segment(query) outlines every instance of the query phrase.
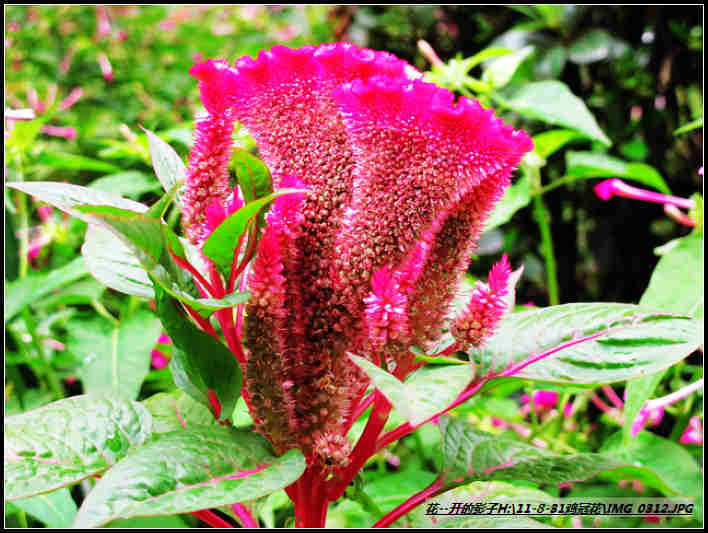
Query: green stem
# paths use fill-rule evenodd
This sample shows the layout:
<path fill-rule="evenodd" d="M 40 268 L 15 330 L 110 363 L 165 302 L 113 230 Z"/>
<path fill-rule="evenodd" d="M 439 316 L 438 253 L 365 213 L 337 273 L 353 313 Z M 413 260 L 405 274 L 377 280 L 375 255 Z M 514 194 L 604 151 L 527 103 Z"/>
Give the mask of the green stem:
<path fill-rule="evenodd" d="M 549 299 L 549 305 L 558 305 L 560 301 L 559 298 L 559 290 L 557 276 L 556 262 L 554 254 L 552 238 L 550 228 L 550 215 L 546 206 L 541 196 L 535 196 L 534 201 L 534 217 L 539 227 L 541 238 L 541 251 L 544 257 L 547 276 Z"/>
<path fill-rule="evenodd" d="M 36 325 L 32 316 L 28 308 L 23 309 L 23 318 L 39 360 L 42 364 L 45 378 L 50 389 L 57 400 L 63 398 L 63 390 L 60 382 L 50 362 L 47 358 L 36 330 Z"/>
<path fill-rule="evenodd" d="M 19 527 L 22 528 L 29 528 L 28 523 L 25 511 L 21 509 L 19 509 L 18 513 L 18 517 Z"/>

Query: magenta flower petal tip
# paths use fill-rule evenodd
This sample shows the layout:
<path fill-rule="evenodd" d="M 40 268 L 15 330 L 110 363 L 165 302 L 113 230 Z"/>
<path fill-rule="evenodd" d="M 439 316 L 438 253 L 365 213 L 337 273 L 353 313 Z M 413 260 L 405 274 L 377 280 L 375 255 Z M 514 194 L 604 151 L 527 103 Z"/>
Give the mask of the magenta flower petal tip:
<path fill-rule="evenodd" d="M 594 187 L 595 195 L 604 200 L 609 200 L 613 196 L 616 183 L 621 181 L 621 180 L 614 178 L 603 181 Z"/>
<path fill-rule="evenodd" d="M 681 444 L 692 444 L 703 445 L 703 433 L 702 424 L 699 416 L 694 416 L 689 421 L 689 423 L 686 428 L 680 439 Z"/>

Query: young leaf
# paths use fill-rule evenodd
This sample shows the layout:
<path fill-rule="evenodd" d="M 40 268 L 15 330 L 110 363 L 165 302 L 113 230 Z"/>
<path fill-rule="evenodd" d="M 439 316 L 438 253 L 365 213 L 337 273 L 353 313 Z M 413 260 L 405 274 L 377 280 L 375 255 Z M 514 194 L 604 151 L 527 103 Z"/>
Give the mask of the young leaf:
<path fill-rule="evenodd" d="M 238 182 L 245 202 L 249 203 L 273 192 L 272 180 L 268 167 L 258 158 L 245 150 L 239 148 L 235 148 L 232 155 L 232 162 L 235 169 Z"/>
<path fill-rule="evenodd" d="M 478 430 L 460 420 L 448 416 L 440 417 L 439 425 L 442 436 L 443 474 L 446 485 L 457 485 L 472 481 L 517 481 L 521 480 L 555 485 L 559 483 L 583 481 L 595 476 L 603 471 L 617 468 L 627 463 L 608 455 L 587 453 L 567 455 L 561 455 L 515 440 L 505 438 Z"/>
<path fill-rule="evenodd" d="M 229 272 L 231 267 L 238 240 L 244 232 L 249 222 L 265 207 L 276 198 L 284 195 L 300 193 L 306 193 L 306 190 L 286 188 L 276 191 L 266 196 L 250 202 L 224 220 L 211 234 L 203 244 L 202 251 L 205 256 L 214 261 L 222 272 Z"/>
<path fill-rule="evenodd" d="M 73 525 L 77 528 L 98 527 L 114 519 L 153 515 L 168 515 L 227 505 L 260 497 L 290 485 L 301 476 L 305 468 L 305 459 L 299 450 L 291 449 L 279 458 L 275 456 L 267 440 L 262 436 L 243 430 L 218 426 L 206 427 L 195 426 L 185 430 L 174 431 L 154 440 L 131 453 L 103 476 L 81 505 Z"/>
<path fill-rule="evenodd" d="M 603 303 L 574 303 L 514 313 L 503 319 L 497 332 L 485 346 L 470 352 L 470 360 L 477 364 L 479 375 L 491 377 L 508 376 L 552 382 L 583 384 L 602 384 L 626 380 L 655 373 L 674 364 L 693 352 L 700 345 L 698 321 L 685 317 L 669 315 L 631 304 Z"/>
<path fill-rule="evenodd" d="M 374 385 L 412 425 L 417 425 L 422 423 L 450 405 L 474 378 L 475 372 L 474 365 L 468 364 L 464 365 L 438 366 L 432 368 L 424 367 L 414 372 L 403 382 L 374 364 L 361 357 L 349 354 L 351 360 L 368 375 Z"/>
<path fill-rule="evenodd" d="M 566 85 L 558 81 L 550 80 L 525 84 L 515 89 L 505 97 L 496 97 L 503 105 L 519 113 L 551 124 L 574 129 L 591 139 L 596 140 L 607 146 L 613 144 L 600 128 L 592 114 L 581 99 L 574 95 Z"/>
<path fill-rule="evenodd" d="M 570 176 L 581 178 L 616 177 L 630 179 L 652 187 L 666 194 L 671 194 L 669 189 L 661 175 L 652 166 L 642 163 L 628 163 L 620 159 L 596 152 L 587 152 L 567 151 L 566 156 L 566 173 Z"/>
<path fill-rule="evenodd" d="M 161 189 L 160 184 L 152 177 L 140 171 L 125 171 L 104 176 L 93 181 L 89 184 L 89 188 L 123 196 L 127 196 L 136 199 L 148 192 L 155 192 Z"/>
<path fill-rule="evenodd" d="M 136 402 L 92 395 L 83 395 L 57 401 L 39 409 L 5 418 L 4 482 L 6 500 L 15 500 L 51 491 L 74 483 L 105 470 L 122 458 L 131 447 L 144 443 L 151 437 L 151 419 L 149 411 Z"/>
<path fill-rule="evenodd" d="M 234 410 L 241 391 L 242 379 L 240 367 L 234 356 L 223 344 L 207 333 L 200 330 L 180 314 L 172 298 L 164 291 L 156 287 L 156 308 L 166 332 L 173 341 L 172 360 L 170 366 L 176 385 L 196 400 L 209 407 L 218 419 L 229 419 Z M 212 396 L 216 396 L 220 406 L 216 413 Z"/>
<path fill-rule="evenodd" d="M 78 371 L 86 393 L 102 393 L 135 400 L 150 366 L 150 352 L 161 330 L 160 322 L 153 313 L 145 309 L 135 310 L 127 319 L 119 323 L 112 323 L 98 315 L 87 318 L 72 317 L 67 324 L 69 349 L 82 363 Z"/>
<path fill-rule="evenodd" d="M 150 154 L 154 169 L 157 176 L 165 191 L 169 191 L 186 178 L 186 166 L 180 157 L 173 148 L 150 130 L 143 129 L 147 135 L 150 148 Z"/>

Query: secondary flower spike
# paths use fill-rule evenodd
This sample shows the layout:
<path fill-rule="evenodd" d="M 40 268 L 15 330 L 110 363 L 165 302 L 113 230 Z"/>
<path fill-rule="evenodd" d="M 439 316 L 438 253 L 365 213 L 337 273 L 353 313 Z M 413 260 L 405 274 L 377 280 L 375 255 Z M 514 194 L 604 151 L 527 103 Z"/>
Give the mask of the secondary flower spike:
<path fill-rule="evenodd" d="M 245 389 L 256 424 L 280 452 L 294 446 L 325 467 L 346 466 L 346 457 L 333 457 L 330 443 L 342 440 L 353 403 L 365 392 L 367 379 L 344 355 L 349 351 L 377 360 L 384 358 L 399 378 L 406 376 L 414 361 L 407 348 L 438 339 L 458 282 L 494 203 L 500 198 L 523 154 L 533 148 L 529 136 L 508 126 L 469 97 L 456 100 L 451 92 L 419 80 L 420 72 L 389 53 L 360 49 L 349 42 L 295 49 L 277 46 L 254 59 L 242 58 L 232 67 L 224 61 L 207 61 L 192 68 L 192 74 L 200 80 L 200 92 L 209 117 L 198 125 L 187 177 L 185 197 L 193 199 L 184 218 L 189 238 L 199 241 L 209 205 L 228 202 L 228 156 L 233 120 L 238 120 L 255 138 L 260 154 L 272 172 L 275 190 L 300 180 L 309 193 L 292 204 L 276 203 L 269 215 L 248 282 L 252 297 L 246 307 L 245 334 L 247 343 Z"/>

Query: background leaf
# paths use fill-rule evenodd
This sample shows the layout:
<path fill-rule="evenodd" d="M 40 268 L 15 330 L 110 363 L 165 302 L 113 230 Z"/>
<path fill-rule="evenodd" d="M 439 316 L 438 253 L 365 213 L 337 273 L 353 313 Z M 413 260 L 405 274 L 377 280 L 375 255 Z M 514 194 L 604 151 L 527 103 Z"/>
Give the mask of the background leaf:
<path fill-rule="evenodd" d="M 82 381 L 85 392 L 104 394 L 132 399 L 137 397 L 142 383 L 149 371 L 151 358 L 150 353 L 162 329 L 159 319 L 151 312 L 145 309 L 138 309 L 119 323 L 113 323 L 101 316 L 73 317 L 67 323 L 68 334 L 67 341 L 69 348 L 82 363 L 77 372 Z"/>
<path fill-rule="evenodd" d="M 21 509 L 44 524 L 47 528 L 70 528 L 77 511 L 77 506 L 72 498 L 68 488 L 63 488 L 46 494 L 42 494 L 25 499 L 17 500 L 13 504 Z"/>
<path fill-rule="evenodd" d="M 666 194 L 672 193 L 661 176 L 653 167 L 643 163 L 628 163 L 620 159 L 596 152 L 587 152 L 567 151 L 566 156 L 566 173 L 570 176 L 581 178 L 617 177 L 629 179 L 639 182 L 654 188 Z"/>
<path fill-rule="evenodd" d="M 166 192 L 171 190 L 174 186 L 183 181 L 186 177 L 186 167 L 181 158 L 172 147 L 151 131 L 145 129 L 148 139 L 152 164 L 158 179 Z"/>

